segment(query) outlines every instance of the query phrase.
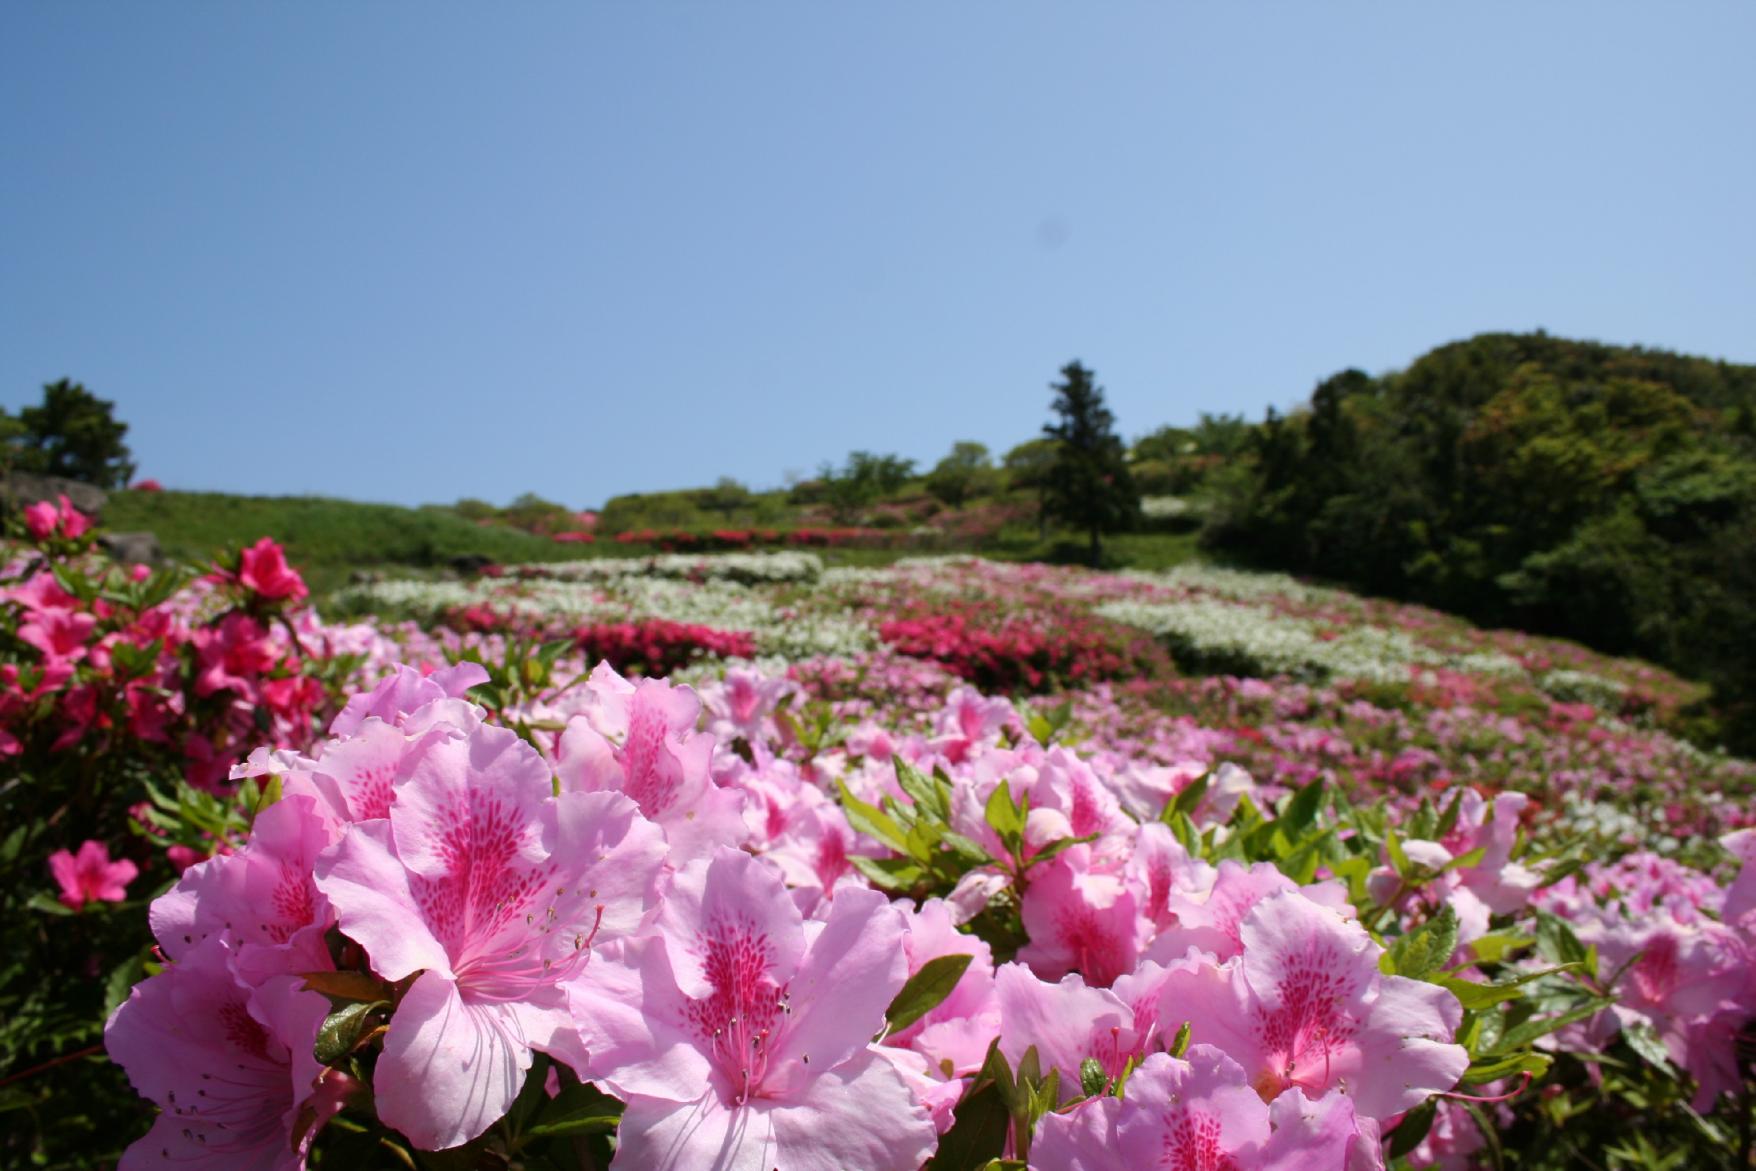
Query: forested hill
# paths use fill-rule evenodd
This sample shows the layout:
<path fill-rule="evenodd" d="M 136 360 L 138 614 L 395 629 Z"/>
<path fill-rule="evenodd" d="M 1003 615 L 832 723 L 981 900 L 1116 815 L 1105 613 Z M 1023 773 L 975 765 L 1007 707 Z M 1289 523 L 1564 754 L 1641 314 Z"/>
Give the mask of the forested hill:
<path fill-rule="evenodd" d="M 1423 601 L 1487 622 L 1570 636 L 1612 652 L 1641 654 L 1714 683 L 1720 702 L 1747 708 L 1756 693 L 1756 367 L 1648 350 L 1536 335 L 1488 334 L 1437 348 L 1399 372 L 1375 377 L 1350 369 L 1321 382 L 1305 407 L 1253 429 L 1248 453 L 1220 476 L 1207 541 L 1268 564 L 1347 582 L 1368 591 Z"/>

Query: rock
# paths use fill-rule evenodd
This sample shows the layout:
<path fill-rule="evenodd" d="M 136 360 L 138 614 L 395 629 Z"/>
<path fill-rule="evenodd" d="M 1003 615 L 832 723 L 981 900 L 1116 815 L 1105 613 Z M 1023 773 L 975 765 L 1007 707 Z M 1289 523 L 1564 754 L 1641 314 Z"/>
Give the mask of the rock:
<path fill-rule="evenodd" d="M 99 515 L 107 501 L 107 493 L 93 485 L 61 477 L 45 476 L 15 471 L 0 481 L 0 495 L 15 506 L 22 507 L 43 501 L 55 502 L 60 495 L 66 495 L 73 507 L 90 517 Z"/>
<path fill-rule="evenodd" d="M 152 531 L 109 533 L 99 538 L 99 542 L 112 558 L 122 563 L 156 565 L 164 560 L 163 550 Z"/>

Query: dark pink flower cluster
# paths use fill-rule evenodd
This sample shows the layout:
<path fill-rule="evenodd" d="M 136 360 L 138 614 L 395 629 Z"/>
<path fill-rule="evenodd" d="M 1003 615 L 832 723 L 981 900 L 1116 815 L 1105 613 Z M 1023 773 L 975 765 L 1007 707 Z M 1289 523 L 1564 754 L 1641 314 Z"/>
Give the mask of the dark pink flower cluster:
<path fill-rule="evenodd" d="M 244 595 L 228 598 L 224 587 L 133 606 L 131 600 L 151 598 L 146 568 L 108 571 L 129 581 L 134 594 L 92 586 L 88 593 L 69 593 L 46 564 L 0 590 L 0 623 L 10 618 L 19 643 L 34 653 L 23 661 L 0 663 L 0 676 L 8 685 L 0 701 L 0 755 L 19 753 L 25 744 L 47 736 L 49 752 L 65 751 L 77 743 L 120 738 L 181 751 L 191 782 L 212 788 L 242 751 L 234 746 L 259 733 L 258 719 L 266 719 L 282 741 L 298 741 L 309 735 L 312 717 L 330 698 L 325 682 L 312 673 L 324 657 L 311 655 L 294 623 L 258 607 L 260 602 L 287 602 L 303 595 L 303 582 L 286 567 L 278 549 L 258 547 L 237 578 Z M 320 638 L 320 628 L 307 621 L 307 633 Z"/>
<path fill-rule="evenodd" d="M 665 675 L 702 657 L 749 657 L 755 654 L 755 639 L 749 632 L 720 630 L 700 624 L 652 618 L 622 623 L 596 623 L 575 628 L 571 636 L 588 661 L 606 661 L 621 671 L 635 670 L 644 675 Z"/>
<path fill-rule="evenodd" d="M 877 628 L 881 639 L 900 654 L 929 659 L 984 689 L 1005 692 L 1035 692 L 1123 677 L 1154 676 L 1169 668 L 1169 660 L 1148 638 L 1104 622 L 1072 606 L 1022 614 L 989 601 L 936 600 L 930 606 L 882 621 Z"/>
<path fill-rule="evenodd" d="M 57 538 L 68 541 L 76 540 L 90 529 L 90 520 L 71 505 L 65 494 L 58 497 L 58 504 L 44 501 L 27 506 L 24 510 L 24 520 L 27 531 L 33 540 L 41 542 Z"/>
<path fill-rule="evenodd" d="M 719 529 L 707 532 L 643 529 L 628 530 L 614 534 L 614 540 L 625 545 L 651 545 L 667 551 L 738 550 L 761 547 L 790 546 L 802 547 L 883 546 L 892 543 L 893 535 L 882 529 L 801 527 L 789 530 L 760 529 L 744 530 Z"/>

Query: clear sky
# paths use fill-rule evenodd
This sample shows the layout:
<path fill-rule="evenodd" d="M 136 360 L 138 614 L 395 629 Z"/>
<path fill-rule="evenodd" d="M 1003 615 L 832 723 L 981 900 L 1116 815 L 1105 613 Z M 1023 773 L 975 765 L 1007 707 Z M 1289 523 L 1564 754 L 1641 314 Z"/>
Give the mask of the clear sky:
<path fill-rule="evenodd" d="M 1533 329 L 1756 362 L 1756 3 L 1536 3 L 821 3 L 109 3 L 15 0 L 0 7 L 0 406 L 37 401 L 42 382 L 69 375 L 116 403 L 142 472 L 170 486 L 417 502 L 536 493 L 581 507 L 621 492 L 707 484 L 726 474 L 763 487 L 860 448 L 932 461 L 964 437 L 1004 450 L 1046 422 L 1050 380 L 1075 356 L 1095 369 L 1126 435 L 1209 413 L 1291 406 L 1335 369 L 1394 369 L 1434 345 L 1489 329 Z"/>

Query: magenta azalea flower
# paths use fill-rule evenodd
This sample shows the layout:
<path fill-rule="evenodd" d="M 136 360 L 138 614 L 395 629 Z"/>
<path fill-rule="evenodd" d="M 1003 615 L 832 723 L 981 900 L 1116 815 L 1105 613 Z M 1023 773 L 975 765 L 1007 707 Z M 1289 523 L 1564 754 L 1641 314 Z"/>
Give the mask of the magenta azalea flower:
<path fill-rule="evenodd" d="M 106 845 L 89 839 L 81 845 L 76 855 L 66 850 L 55 851 L 48 859 L 50 871 L 60 888 L 59 902 L 72 909 L 79 910 L 89 901 L 122 902 L 126 896 L 126 886 L 138 875 L 138 869 L 133 862 L 126 860 L 111 861 Z"/>
<path fill-rule="evenodd" d="M 624 945 L 621 961 L 593 964 L 571 988 L 580 1037 L 590 1052 L 589 1074 L 626 1100 L 617 1158 L 637 1167 L 681 1171 L 714 1169 L 813 1171 L 914 1171 L 932 1151 L 937 1137 L 932 1120 L 897 1069 L 871 1043 L 883 1026 L 885 1009 L 907 978 L 901 920 L 881 893 L 850 888 L 837 895 L 824 922 L 804 921 L 770 865 L 739 851 L 724 849 L 677 872 L 659 914 L 655 933 Z"/>
<path fill-rule="evenodd" d="M 239 582 L 265 599 L 295 601 L 306 596 L 307 588 L 301 576 L 287 564 L 284 551 L 272 538 L 264 537 L 254 545 L 243 550 L 240 556 Z"/>
<path fill-rule="evenodd" d="M 398 787 L 386 818 L 356 823 L 317 863 L 317 886 L 330 900 L 344 933 L 366 948 L 374 971 L 393 982 L 421 972 L 394 1012 L 374 1077 L 378 1114 L 424 1150 L 455 1146 L 476 1137 L 505 1113 L 521 1086 L 534 1050 L 569 1045 L 570 1023 L 562 982 L 582 969 L 594 945 L 631 932 L 652 904 L 664 851 L 663 836 L 621 795 L 571 793 L 553 797 L 550 771 L 537 752 L 510 730 L 482 724 L 461 738 L 433 743 Z"/>

